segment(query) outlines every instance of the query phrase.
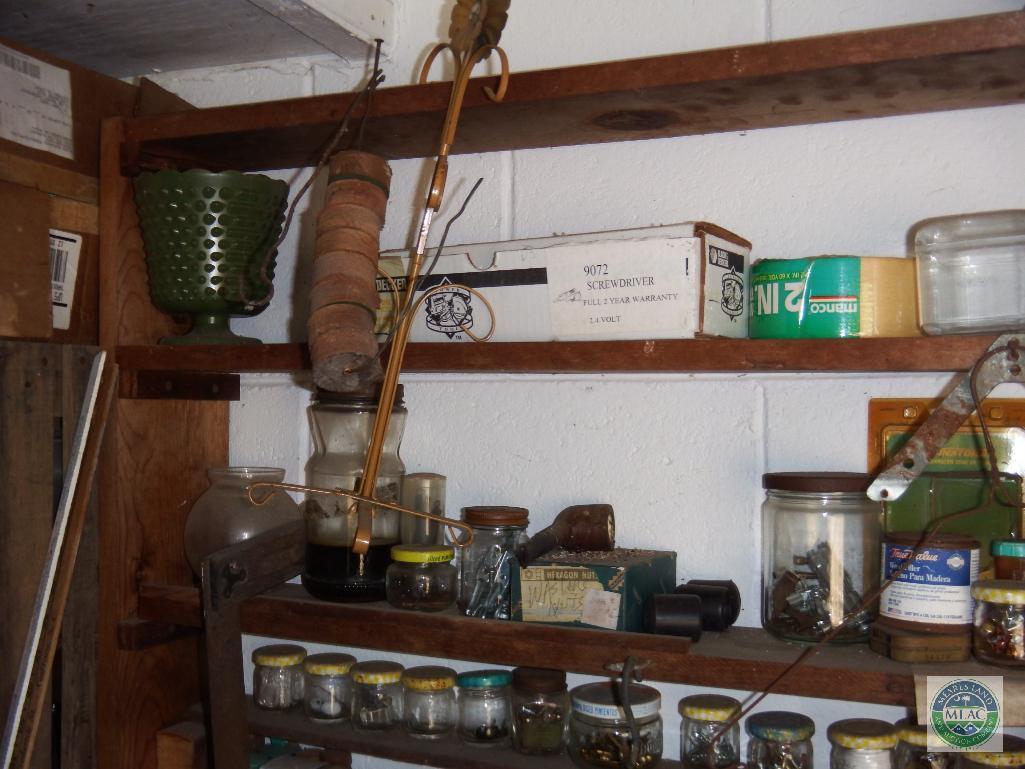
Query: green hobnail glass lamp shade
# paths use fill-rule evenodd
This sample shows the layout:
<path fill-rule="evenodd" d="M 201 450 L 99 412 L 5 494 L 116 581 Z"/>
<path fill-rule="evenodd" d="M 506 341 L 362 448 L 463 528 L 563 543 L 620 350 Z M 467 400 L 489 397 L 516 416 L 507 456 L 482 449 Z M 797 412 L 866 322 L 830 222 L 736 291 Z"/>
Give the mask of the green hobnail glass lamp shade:
<path fill-rule="evenodd" d="M 251 303 L 266 299 L 271 287 L 260 277 L 261 266 L 282 230 L 289 185 L 262 175 L 224 172 L 162 170 L 142 173 L 135 181 L 135 195 L 144 244 L 152 303 L 169 314 L 191 315 L 194 326 L 188 335 L 163 338 L 160 342 L 175 344 L 209 344 L 260 343 L 257 339 L 233 335 L 228 324 L 230 316 L 255 316 L 267 305 Z M 267 275 L 272 278 L 276 253 L 272 254 Z"/>

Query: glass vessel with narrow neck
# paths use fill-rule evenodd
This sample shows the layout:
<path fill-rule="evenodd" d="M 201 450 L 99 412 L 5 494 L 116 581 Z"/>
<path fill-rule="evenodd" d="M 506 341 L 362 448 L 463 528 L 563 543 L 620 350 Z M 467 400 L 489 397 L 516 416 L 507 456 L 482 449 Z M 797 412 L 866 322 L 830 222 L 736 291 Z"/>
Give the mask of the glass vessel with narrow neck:
<path fill-rule="evenodd" d="M 384 509 L 374 510 L 369 551 L 362 558 L 351 552 L 358 521 L 355 503 L 346 497 L 309 494 L 303 505 L 307 538 L 306 559 L 301 581 L 309 593 L 324 600 L 347 602 L 385 600 L 385 572 L 390 562 L 390 547 L 399 541 L 400 513 Z M 358 491 L 377 413 L 378 393 L 372 392 L 340 395 L 319 390 L 309 411 L 315 451 L 306 465 L 307 483 L 314 487 Z M 382 501 L 398 503 L 401 481 L 405 471 L 399 452 L 406 414 L 399 384 L 396 394 L 381 455 L 374 496 Z"/>

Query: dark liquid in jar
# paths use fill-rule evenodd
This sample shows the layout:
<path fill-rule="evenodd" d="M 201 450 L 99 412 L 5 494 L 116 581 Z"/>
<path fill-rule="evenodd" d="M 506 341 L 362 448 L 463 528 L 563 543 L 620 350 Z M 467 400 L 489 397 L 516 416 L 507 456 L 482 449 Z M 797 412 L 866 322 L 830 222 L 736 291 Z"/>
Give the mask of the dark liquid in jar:
<path fill-rule="evenodd" d="M 385 599 L 385 572 L 391 561 L 391 544 L 371 544 L 365 556 L 364 572 L 360 576 L 359 569 L 360 557 L 347 547 L 307 543 L 302 583 L 307 592 L 317 599 L 335 602 L 364 602 L 381 601 Z"/>

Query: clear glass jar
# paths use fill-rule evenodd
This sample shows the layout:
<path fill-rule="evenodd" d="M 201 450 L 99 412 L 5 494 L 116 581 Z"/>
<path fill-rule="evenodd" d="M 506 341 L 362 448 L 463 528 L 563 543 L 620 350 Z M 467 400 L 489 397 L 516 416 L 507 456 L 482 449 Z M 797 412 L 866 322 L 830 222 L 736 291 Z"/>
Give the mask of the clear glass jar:
<path fill-rule="evenodd" d="M 1004 734 L 1003 739 L 1003 750 L 999 752 L 971 752 L 955 754 L 961 757 L 959 769 L 989 769 L 993 767 L 1025 767 L 1025 739 L 1011 735 Z"/>
<path fill-rule="evenodd" d="M 920 726 L 902 719 L 895 725 L 897 732 L 898 742 L 895 755 L 895 769 L 954 769 L 958 753 L 950 752 L 934 752 L 928 750 L 927 730 L 925 726 Z"/>
<path fill-rule="evenodd" d="M 726 732 L 713 744 L 715 737 L 740 710 L 740 701 L 728 696 L 713 694 L 696 694 L 681 699 L 678 705 L 678 711 L 682 718 L 680 733 L 681 746 L 680 753 L 684 766 L 690 769 L 706 769 L 711 766 L 717 769 L 724 769 L 738 765 L 740 755 L 739 722 L 734 722 Z M 709 760 L 709 751 L 713 754 L 711 764 Z"/>
<path fill-rule="evenodd" d="M 451 606 L 455 599 L 457 588 L 457 572 L 453 564 L 454 550 L 450 545 L 394 545 L 391 550 L 392 562 L 386 573 L 386 592 L 388 602 L 396 608 L 423 611 L 439 611 Z"/>
<path fill-rule="evenodd" d="M 1025 665 L 1025 583 L 1012 580 L 979 580 L 972 587 L 972 596 L 975 600 L 973 639 L 973 655 L 980 661 L 1000 666 L 1019 667 Z"/>
<path fill-rule="evenodd" d="M 446 476 L 435 473 L 420 472 L 404 475 L 401 486 L 400 505 L 409 509 L 444 517 L 446 513 Z M 444 542 L 444 530 L 439 522 L 401 513 L 400 528 L 400 540 L 402 544 L 440 544 Z"/>
<path fill-rule="evenodd" d="M 303 703 L 304 681 L 302 664 L 306 656 L 306 650 L 301 646 L 289 644 L 274 644 L 260 647 L 253 651 L 251 658 L 254 665 L 252 694 L 255 704 L 262 708 L 272 710 L 288 710 Z"/>
<path fill-rule="evenodd" d="M 350 670 L 353 686 L 352 723 L 358 728 L 369 730 L 382 730 L 391 728 L 402 722 L 403 714 L 403 690 L 401 678 L 404 669 L 401 664 L 388 661 L 368 661 L 356 663 Z"/>
<path fill-rule="evenodd" d="M 455 728 L 457 717 L 455 689 L 456 673 L 451 668 L 440 666 L 421 666 L 406 669 L 402 674 L 404 727 L 406 732 L 415 737 L 430 739 L 436 739 L 452 733 Z"/>
<path fill-rule="evenodd" d="M 516 548 L 527 541 L 528 510 L 518 507 L 496 506 L 464 507 L 462 519 L 474 529 L 474 539 L 471 545 L 461 551 L 461 581 L 458 602 L 459 610 L 466 615 L 485 618 L 506 619 L 510 618 L 511 574 L 510 564 L 515 557 Z"/>
<path fill-rule="evenodd" d="M 278 491 L 264 504 L 257 506 L 249 500 L 246 490 L 249 484 L 256 482 L 282 482 L 286 471 L 280 468 L 262 467 L 224 467 L 208 469 L 207 473 L 211 483 L 210 487 L 197 498 L 189 512 L 184 529 L 184 542 L 187 559 L 194 573 L 199 577 L 202 560 L 214 552 L 300 518 L 299 508 L 286 492 Z"/>
<path fill-rule="evenodd" d="M 570 720 L 568 752 L 574 764 L 583 769 L 648 769 L 660 763 L 663 746 L 663 730 L 660 712 L 661 697 L 657 689 L 639 684 L 629 684 L 630 705 L 637 731 L 637 739 L 635 743 L 619 694 L 619 686 L 610 682 L 580 685 L 571 691 L 572 714 Z"/>
<path fill-rule="evenodd" d="M 744 724 L 748 735 L 748 768 L 753 769 L 812 769 L 814 764 L 812 738 L 815 732 L 815 725 L 812 719 L 802 714 L 784 711 L 767 711 L 750 715 Z"/>
<path fill-rule="evenodd" d="M 993 557 L 994 575 L 996 579 L 1025 580 L 1025 540 L 992 540 L 991 545 L 991 553 Z"/>
<path fill-rule="evenodd" d="M 457 677 L 459 710 L 458 734 L 466 744 L 485 746 L 498 745 L 507 741 L 510 733 L 510 694 L 511 672 L 503 670 L 479 670 L 462 673 Z"/>
<path fill-rule="evenodd" d="M 931 219 L 917 224 L 912 231 L 917 265 L 920 323 L 925 334 L 938 334 L 994 332 L 1022 328 L 1025 324 L 1025 209 L 962 214 Z"/>
<path fill-rule="evenodd" d="M 893 769 L 897 736 L 895 727 L 887 722 L 875 719 L 847 719 L 832 723 L 827 732 L 827 736 L 832 745 L 830 757 L 830 769 Z"/>
<path fill-rule="evenodd" d="M 529 755 L 557 754 L 562 752 L 565 742 L 569 718 L 569 698 L 565 671 L 525 667 L 517 667 L 512 672 L 512 741 L 514 749 L 521 753 Z"/>
<path fill-rule="evenodd" d="M 349 674 L 351 668 L 356 662 L 355 657 L 341 653 L 323 653 L 307 656 L 304 661 L 303 666 L 305 679 L 303 704 L 305 713 L 310 720 L 331 722 L 347 720 L 350 716 L 352 695 L 352 681 Z"/>
<path fill-rule="evenodd" d="M 787 640 L 810 642 L 820 640 L 878 588 L 880 571 L 882 506 L 864 494 L 873 476 L 855 473 L 767 473 L 762 478 L 767 497 L 762 507 L 763 571 L 763 596 L 762 619 L 765 630 Z M 876 610 L 875 604 L 860 611 L 832 640 L 837 643 L 866 641 Z"/>
<path fill-rule="evenodd" d="M 346 602 L 385 600 L 385 573 L 390 561 L 390 547 L 399 541 L 399 512 L 382 509 L 374 510 L 369 551 L 362 558 L 352 552 L 358 517 L 352 499 L 310 494 L 302 506 L 306 524 L 307 545 L 302 583 L 310 594 L 323 600 Z M 306 466 L 307 483 L 312 486 L 331 489 L 356 490 L 360 481 L 377 411 L 378 391 L 342 395 L 319 390 L 309 412 L 315 451 Z M 375 490 L 376 499 L 398 503 L 401 480 L 406 469 L 399 455 L 406 413 L 399 384 L 384 443 Z"/>

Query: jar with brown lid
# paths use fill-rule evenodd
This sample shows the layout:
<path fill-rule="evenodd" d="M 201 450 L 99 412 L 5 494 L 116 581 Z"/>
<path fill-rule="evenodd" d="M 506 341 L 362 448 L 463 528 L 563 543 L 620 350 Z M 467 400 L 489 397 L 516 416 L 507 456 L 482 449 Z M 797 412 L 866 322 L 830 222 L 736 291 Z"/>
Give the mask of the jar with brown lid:
<path fill-rule="evenodd" d="M 526 531 L 529 513 L 526 508 L 505 506 L 475 506 L 463 508 L 463 520 L 475 530 L 472 544 L 462 550 L 460 590 L 458 604 L 460 611 L 467 615 L 486 618 L 510 619 L 510 594 L 511 565 L 516 548 L 527 540 Z"/>
<path fill-rule="evenodd" d="M 766 499 L 762 507 L 763 564 L 763 626 L 770 632 L 787 640 L 818 641 L 847 617 L 851 619 L 832 640 L 836 642 L 867 641 L 869 626 L 874 618 L 875 606 L 858 609 L 864 598 L 872 594 L 879 585 L 880 534 L 882 519 L 882 505 L 869 499 L 865 493 L 873 477 L 867 474 L 838 472 L 782 472 L 763 475 Z"/>
<path fill-rule="evenodd" d="M 881 581 L 893 580 L 883 591 L 880 601 L 878 624 L 918 632 L 957 634 L 970 632 L 973 618 L 973 601 L 970 587 L 978 577 L 980 558 L 980 542 L 966 535 L 934 533 L 926 545 L 921 545 L 922 535 L 917 532 L 894 532 L 883 535 Z M 913 560 L 908 562 L 917 545 L 918 551 Z"/>
<path fill-rule="evenodd" d="M 569 698 L 565 672 L 557 670 L 526 667 L 517 667 L 512 672 L 512 745 L 518 752 L 526 754 L 556 754 L 562 752 L 569 718 Z"/>

